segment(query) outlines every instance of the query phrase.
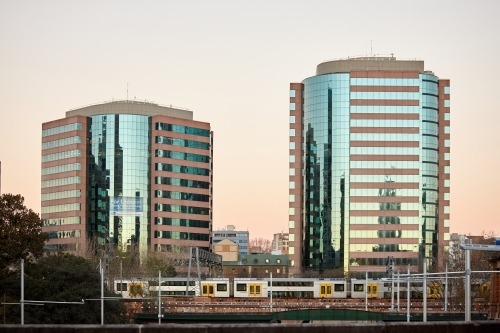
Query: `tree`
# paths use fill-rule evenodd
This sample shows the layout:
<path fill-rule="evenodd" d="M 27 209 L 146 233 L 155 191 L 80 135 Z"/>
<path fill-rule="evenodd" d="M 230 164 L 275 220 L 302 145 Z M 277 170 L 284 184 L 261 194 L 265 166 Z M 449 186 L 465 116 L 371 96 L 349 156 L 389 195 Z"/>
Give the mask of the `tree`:
<path fill-rule="evenodd" d="M 42 233 L 42 224 L 39 215 L 32 210 L 24 206 L 24 199 L 21 195 L 4 194 L 0 196 L 0 278 L 5 277 L 8 273 L 13 271 L 13 268 L 19 266 L 20 259 L 30 260 L 42 256 L 44 244 L 47 239 L 47 235 Z"/>
<path fill-rule="evenodd" d="M 254 252 L 258 252 L 266 254 L 270 254 L 272 250 L 272 242 L 269 240 L 261 237 L 259 238 L 254 238 L 249 241 L 249 251 L 250 253 Z"/>
<path fill-rule="evenodd" d="M 100 301 L 95 300 L 100 298 L 101 293 L 100 286 L 100 275 L 96 266 L 86 259 L 69 254 L 61 253 L 40 258 L 37 263 L 26 263 L 24 283 L 26 300 L 68 302 L 80 302 L 83 298 L 86 302 L 82 305 L 76 304 L 45 304 L 41 306 L 25 305 L 25 322 L 29 324 L 99 324 L 101 314 Z M 106 324 L 112 324 L 125 323 L 126 319 L 124 304 L 117 300 L 106 300 L 104 306 L 104 316 Z M 20 275 L 18 270 L 17 274 L 12 274 L 1 282 L 0 292 L 5 294 L 12 301 L 18 301 L 20 297 Z M 20 306 L 11 305 L 6 307 L 7 323 L 19 323 L 20 317 Z M 120 295 L 110 293 L 105 289 L 105 297 Z"/>

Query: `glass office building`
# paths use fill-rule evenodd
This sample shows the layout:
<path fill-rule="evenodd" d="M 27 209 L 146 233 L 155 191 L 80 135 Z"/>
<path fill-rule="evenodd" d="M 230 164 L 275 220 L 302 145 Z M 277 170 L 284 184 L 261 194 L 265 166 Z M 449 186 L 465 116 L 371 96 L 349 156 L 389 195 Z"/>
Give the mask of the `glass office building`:
<path fill-rule="evenodd" d="M 324 62 L 317 67 L 317 75 L 290 85 L 289 220 L 291 272 L 296 274 L 306 269 L 321 271 L 339 269 L 352 273 L 369 271 L 374 276 L 385 276 L 387 257 L 393 257 L 396 267 L 406 271 L 408 263 L 417 271 L 425 259 L 430 266 L 437 266 L 446 253 L 449 239 L 450 159 L 450 83 L 425 70 L 423 61 L 397 60 L 393 57 L 367 57 Z"/>
<path fill-rule="evenodd" d="M 123 251 L 138 249 L 143 252 L 149 249 L 168 251 L 176 251 L 185 246 L 197 246 L 209 250 L 212 219 L 212 134 L 209 123 L 194 121 L 192 111 L 137 101 L 115 101 L 67 111 L 65 118 L 42 124 L 42 211 L 43 231 L 50 237 L 45 247 L 46 251 L 66 251 L 84 254 L 91 240 L 101 249 L 117 247 Z"/>

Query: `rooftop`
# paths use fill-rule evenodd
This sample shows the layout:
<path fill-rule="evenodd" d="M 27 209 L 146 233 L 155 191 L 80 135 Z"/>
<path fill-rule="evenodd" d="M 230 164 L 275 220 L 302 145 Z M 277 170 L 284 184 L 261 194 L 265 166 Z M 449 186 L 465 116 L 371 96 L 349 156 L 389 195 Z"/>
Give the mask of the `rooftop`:
<path fill-rule="evenodd" d="M 192 120 L 193 118 L 193 112 L 185 108 L 176 107 L 171 105 L 168 106 L 159 104 L 145 100 L 114 100 L 88 105 L 67 111 L 65 116 L 68 117 L 77 115 L 86 116 L 90 116 L 104 114 L 127 114 L 151 116 L 158 115 L 163 115 Z"/>

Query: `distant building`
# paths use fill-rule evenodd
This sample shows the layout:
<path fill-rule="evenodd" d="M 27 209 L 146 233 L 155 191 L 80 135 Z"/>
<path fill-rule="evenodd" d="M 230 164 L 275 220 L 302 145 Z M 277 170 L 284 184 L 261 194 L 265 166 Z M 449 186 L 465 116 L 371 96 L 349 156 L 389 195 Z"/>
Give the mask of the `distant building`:
<path fill-rule="evenodd" d="M 299 82 L 290 84 L 289 111 L 289 222 L 291 271 L 297 272 L 303 269 L 321 272 L 330 269 L 340 269 L 363 276 L 367 270 L 377 277 L 385 276 L 387 256 L 392 256 L 396 266 L 421 265 L 425 259 L 429 267 L 437 268 L 450 238 L 450 80 L 441 78 L 424 67 L 424 60 L 407 60 L 376 56 L 326 61 L 317 66 L 316 74 Z"/>
<path fill-rule="evenodd" d="M 490 305 L 489 310 L 488 319 L 500 319 L 500 273 L 491 273 L 490 292 L 490 298 L 489 303 Z M 500 271 L 500 255 L 490 260 L 493 270 Z"/>
<path fill-rule="evenodd" d="M 123 251 L 138 249 L 142 252 L 150 250 L 177 252 L 186 246 L 196 246 L 210 251 L 210 235 L 212 227 L 212 131 L 209 123 L 193 120 L 193 111 L 160 105 L 148 102 L 126 100 L 101 103 L 67 111 L 65 118 L 42 123 L 41 206 L 42 231 L 50 237 L 45 246 L 45 251 L 85 252 L 88 240 L 92 239 L 100 249 L 117 247 Z"/>
<path fill-rule="evenodd" d="M 238 261 L 238 245 L 235 243 L 227 239 L 224 239 L 213 246 L 213 252 L 222 256 L 223 263 L 228 261 L 231 262 Z"/>
<path fill-rule="evenodd" d="M 290 234 L 286 233 L 281 232 L 283 233 L 277 233 L 273 235 L 272 246 L 272 251 L 271 253 L 275 255 L 284 254 L 288 254 L 288 249 L 289 235 Z"/>
<path fill-rule="evenodd" d="M 272 273 L 274 278 L 284 278 L 288 277 L 288 266 L 289 264 L 288 255 L 254 254 L 249 254 L 245 255 L 240 255 L 238 261 L 232 262 L 223 262 L 224 277 L 232 279 L 233 278 L 266 278 L 270 277 L 270 273 Z"/>
<path fill-rule="evenodd" d="M 225 239 L 227 239 L 237 244 L 238 246 L 238 250 L 239 254 L 248 254 L 249 248 L 249 231 L 237 231 L 234 225 L 228 225 L 222 230 L 213 231 L 213 235 L 212 244 L 214 245 Z"/>

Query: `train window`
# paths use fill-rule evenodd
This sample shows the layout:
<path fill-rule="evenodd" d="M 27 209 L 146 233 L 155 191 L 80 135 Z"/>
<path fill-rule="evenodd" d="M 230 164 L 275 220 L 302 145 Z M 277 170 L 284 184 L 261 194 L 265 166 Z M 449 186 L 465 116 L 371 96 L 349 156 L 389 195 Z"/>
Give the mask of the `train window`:
<path fill-rule="evenodd" d="M 227 285 L 225 284 L 217 284 L 217 291 L 227 291 Z"/>
<path fill-rule="evenodd" d="M 247 291 L 247 285 L 245 284 L 237 284 L 236 289 L 238 291 Z"/>
<path fill-rule="evenodd" d="M 337 292 L 342 292 L 346 290 L 343 288 L 345 288 L 344 284 L 335 284 L 334 287 L 334 291 Z"/>
<path fill-rule="evenodd" d="M 361 292 L 364 291 L 364 285 L 362 284 L 354 284 L 353 288 L 354 288 L 353 290 L 357 292 Z"/>

